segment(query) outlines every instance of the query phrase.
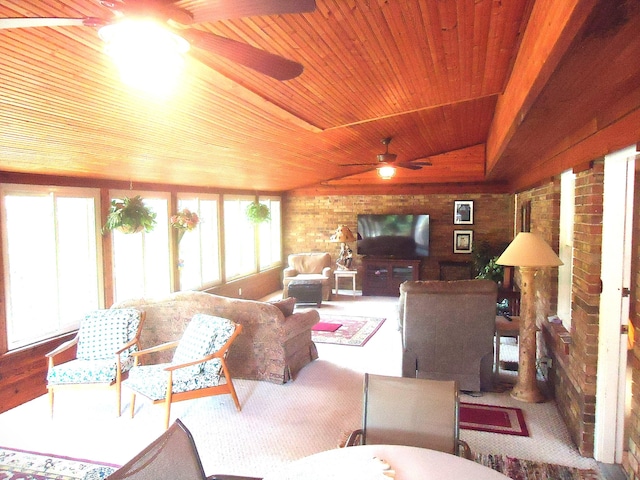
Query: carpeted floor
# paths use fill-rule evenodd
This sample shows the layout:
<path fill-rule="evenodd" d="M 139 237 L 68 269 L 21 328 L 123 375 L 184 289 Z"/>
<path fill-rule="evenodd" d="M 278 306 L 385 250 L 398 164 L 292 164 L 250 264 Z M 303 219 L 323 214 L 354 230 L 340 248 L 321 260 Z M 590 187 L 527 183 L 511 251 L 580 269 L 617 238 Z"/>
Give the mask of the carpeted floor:
<path fill-rule="evenodd" d="M 237 412 L 229 396 L 203 398 L 177 403 L 172 409 L 172 419 L 180 417 L 193 434 L 207 474 L 220 473 L 263 477 L 284 463 L 337 446 L 344 434 L 361 425 L 363 372 L 387 375 L 401 375 L 401 342 L 396 320 L 397 298 L 342 296 L 334 301 L 322 303 L 321 313 L 387 318 L 377 333 L 361 348 L 318 343 L 319 359 L 306 366 L 293 381 L 283 385 L 239 379 L 235 383 L 243 411 Z M 67 390 L 57 394 L 54 416 L 50 417 L 46 395 L 0 415 L 0 445 L 114 464 L 124 464 L 163 432 L 163 408 L 138 399 L 135 418 L 131 419 L 128 413 L 129 395 L 123 394 L 123 415 L 115 417 L 113 392 L 98 390 Z M 467 430 L 461 431 L 461 436 L 475 453 L 501 455 L 586 469 L 597 467 L 597 462 L 578 454 L 552 401 L 539 404 L 525 404 L 512 398 L 506 393 L 487 393 L 480 397 L 461 396 L 461 401 L 523 408 L 530 432 L 529 438 Z"/>

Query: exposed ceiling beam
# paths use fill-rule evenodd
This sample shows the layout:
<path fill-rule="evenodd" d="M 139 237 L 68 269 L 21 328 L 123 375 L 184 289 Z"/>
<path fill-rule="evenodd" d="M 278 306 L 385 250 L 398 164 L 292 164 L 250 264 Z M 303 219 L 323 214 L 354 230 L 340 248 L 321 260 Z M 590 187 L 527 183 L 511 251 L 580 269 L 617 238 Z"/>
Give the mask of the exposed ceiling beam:
<path fill-rule="evenodd" d="M 515 64 L 503 94 L 498 100 L 494 117 L 487 140 L 487 171 L 491 172 L 496 166 L 516 131 L 520 126 L 537 98 L 540 94 L 574 39 L 588 18 L 598 0 L 564 0 L 560 1 L 537 1 L 533 8 Z"/>

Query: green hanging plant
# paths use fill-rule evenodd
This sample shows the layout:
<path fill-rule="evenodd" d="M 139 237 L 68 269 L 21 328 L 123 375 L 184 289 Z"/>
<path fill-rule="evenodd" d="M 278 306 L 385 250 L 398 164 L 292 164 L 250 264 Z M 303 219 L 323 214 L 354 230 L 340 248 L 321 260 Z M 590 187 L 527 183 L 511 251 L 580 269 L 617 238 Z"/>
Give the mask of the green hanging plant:
<path fill-rule="evenodd" d="M 264 204 L 256 202 L 253 202 L 247 206 L 246 212 L 246 216 L 249 221 L 253 224 L 259 224 L 271 220 L 270 214 L 270 210 L 268 206 Z"/>
<path fill-rule="evenodd" d="M 140 196 L 136 196 L 131 198 L 125 196 L 122 200 L 116 199 L 112 200 L 106 222 L 103 228 L 103 234 L 108 230 L 117 229 L 124 233 L 130 234 L 142 231 L 151 232 L 155 226 L 156 222 L 156 213 L 152 212 L 149 208 L 145 206 Z"/>

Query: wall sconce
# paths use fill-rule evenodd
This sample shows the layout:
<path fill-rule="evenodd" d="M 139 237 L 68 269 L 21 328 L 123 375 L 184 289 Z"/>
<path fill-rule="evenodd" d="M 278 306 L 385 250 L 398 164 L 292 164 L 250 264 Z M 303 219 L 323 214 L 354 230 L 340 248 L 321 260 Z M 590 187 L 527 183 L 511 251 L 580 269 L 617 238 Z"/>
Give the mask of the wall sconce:
<path fill-rule="evenodd" d="M 336 264 L 339 270 L 348 270 L 351 266 L 353 254 L 352 249 L 346 244 L 357 240 L 349 228 L 345 224 L 337 227 L 336 231 L 331 235 L 329 241 L 335 243 L 341 243 L 341 249 Z"/>
<path fill-rule="evenodd" d="M 534 278 L 540 268 L 561 266 L 563 262 L 546 242 L 535 234 L 528 232 L 520 232 L 495 263 L 502 265 L 519 267 L 521 274 L 521 295 L 519 345 L 519 358 L 518 379 L 511 393 L 512 398 L 526 402 L 544 402 L 544 396 L 538 389 L 536 369 L 536 316 Z"/>
<path fill-rule="evenodd" d="M 392 166 L 386 165 L 387 166 L 379 167 L 377 169 L 378 175 L 384 180 L 388 180 L 392 178 L 395 174 L 396 172 L 396 168 Z"/>

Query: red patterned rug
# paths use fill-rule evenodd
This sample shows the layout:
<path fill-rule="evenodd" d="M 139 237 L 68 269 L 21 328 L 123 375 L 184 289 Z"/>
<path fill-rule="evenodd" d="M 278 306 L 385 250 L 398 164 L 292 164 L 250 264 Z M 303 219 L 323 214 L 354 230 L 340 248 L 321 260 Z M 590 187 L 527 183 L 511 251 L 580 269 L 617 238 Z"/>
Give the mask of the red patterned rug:
<path fill-rule="evenodd" d="M 66 457 L 0 447 L 0 480 L 102 480 L 115 471 L 119 466 Z"/>
<path fill-rule="evenodd" d="M 461 402 L 459 409 L 459 424 L 461 429 L 475 430 L 480 431 L 520 436 L 529 436 L 522 409 L 509 407 Z"/>
<path fill-rule="evenodd" d="M 312 330 L 312 338 L 314 342 L 356 346 L 363 346 L 378 330 L 385 320 L 384 318 L 350 316 L 340 315 L 327 315 L 321 313 L 321 323 L 328 324 L 337 324 L 341 325 L 334 331 L 320 331 Z"/>
<path fill-rule="evenodd" d="M 475 461 L 501 473 L 513 480 L 604 480 L 604 477 L 596 469 L 583 469 L 560 465 L 521 459 L 500 455 L 493 455 L 475 454 Z"/>

